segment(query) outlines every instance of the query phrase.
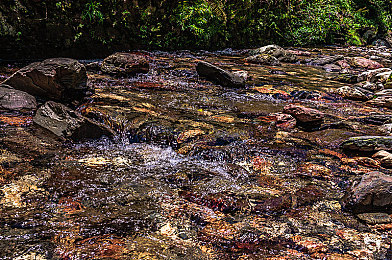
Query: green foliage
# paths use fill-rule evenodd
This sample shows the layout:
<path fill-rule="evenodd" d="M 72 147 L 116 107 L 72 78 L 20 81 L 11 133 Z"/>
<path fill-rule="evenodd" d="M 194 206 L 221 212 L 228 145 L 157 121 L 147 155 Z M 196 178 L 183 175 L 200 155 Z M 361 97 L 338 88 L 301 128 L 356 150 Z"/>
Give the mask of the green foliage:
<path fill-rule="evenodd" d="M 86 3 L 85 8 L 83 12 L 82 17 L 83 20 L 87 20 L 91 23 L 98 22 L 98 23 L 102 23 L 104 19 L 103 17 L 103 13 L 99 10 L 101 7 L 101 3 L 96 1 L 90 0 L 90 2 Z"/>

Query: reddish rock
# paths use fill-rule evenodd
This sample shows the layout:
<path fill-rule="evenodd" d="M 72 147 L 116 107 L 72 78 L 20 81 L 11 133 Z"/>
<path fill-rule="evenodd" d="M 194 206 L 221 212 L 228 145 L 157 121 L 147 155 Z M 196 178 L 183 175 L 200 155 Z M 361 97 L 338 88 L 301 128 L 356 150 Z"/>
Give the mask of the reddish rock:
<path fill-rule="evenodd" d="M 299 123 L 308 124 L 321 124 L 324 118 L 324 114 L 316 109 L 308 108 L 291 104 L 289 105 L 284 107 L 284 113 L 286 113 L 292 115 Z"/>
<path fill-rule="evenodd" d="M 351 67 L 349 63 L 345 60 L 340 60 L 335 63 L 343 69 L 345 68 L 349 68 Z"/>
<path fill-rule="evenodd" d="M 290 129 L 295 127 L 296 123 L 296 119 L 292 116 L 288 114 L 280 113 L 273 113 L 266 116 L 258 118 L 262 121 L 267 122 L 273 122 L 275 123 L 277 127 L 285 129 Z"/>
<path fill-rule="evenodd" d="M 361 57 L 354 57 L 349 60 L 349 63 L 354 67 L 356 67 L 370 69 L 376 69 L 384 67 L 384 66 L 376 61 L 375 61 Z"/>

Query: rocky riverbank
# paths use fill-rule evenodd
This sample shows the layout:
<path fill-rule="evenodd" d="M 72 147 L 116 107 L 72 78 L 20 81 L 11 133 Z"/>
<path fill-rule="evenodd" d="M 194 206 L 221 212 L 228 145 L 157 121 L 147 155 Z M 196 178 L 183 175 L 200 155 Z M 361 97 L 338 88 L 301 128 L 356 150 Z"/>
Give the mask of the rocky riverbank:
<path fill-rule="evenodd" d="M 334 47 L 319 49 L 285 49 L 272 45 L 253 50 L 225 50 L 217 52 L 139 52 L 114 54 L 104 60 L 94 62 L 65 59 L 50 59 L 20 68 L 12 64 L 0 69 L 3 82 L 0 91 L 0 224 L 3 230 L 0 239 L 1 259 L 309 259 L 391 259 L 392 201 L 392 163 L 391 119 L 392 54 L 390 49 L 379 47 Z"/>

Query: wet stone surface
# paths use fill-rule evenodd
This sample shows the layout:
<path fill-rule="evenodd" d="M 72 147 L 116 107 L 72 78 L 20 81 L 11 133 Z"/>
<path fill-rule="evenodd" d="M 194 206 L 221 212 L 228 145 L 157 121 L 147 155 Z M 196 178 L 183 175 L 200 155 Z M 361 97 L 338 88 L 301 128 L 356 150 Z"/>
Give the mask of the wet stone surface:
<path fill-rule="evenodd" d="M 250 51 L 192 52 L 143 52 L 149 59 L 149 73 L 125 75 L 103 74 L 98 68 L 101 61 L 87 67 L 88 87 L 95 93 L 75 109 L 77 113 L 103 124 L 116 133 L 114 137 L 80 141 L 65 140 L 35 124 L 33 114 L 7 110 L 0 113 L 0 259 L 376 259 L 388 259 L 392 254 L 391 244 L 392 226 L 388 187 L 371 186 L 371 191 L 382 190 L 389 208 L 383 209 L 367 201 L 368 196 L 380 199 L 361 183 L 359 193 L 349 193 L 365 176 L 377 172 L 389 180 L 390 124 L 392 113 L 386 100 L 375 104 L 376 95 L 353 100 L 335 91 L 343 86 L 347 90 L 356 87 L 358 75 L 380 66 L 368 58 L 391 51 L 383 48 L 336 48 L 318 49 L 290 49 L 283 52 L 296 60 L 280 59 L 280 65 L 267 65 L 247 62 Z M 195 64 L 203 60 L 246 80 L 245 84 L 235 88 L 222 86 L 198 75 Z M 361 86 L 369 86 L 366 91 L 375 92 L 384 84 L 364 73 Z M 312 125 L 304 127 L 304 119 L 298 114 L 285 112 L 285 107 L 299 107 L 308 113 Z M 1 79 L 7 79 L 22 65 L 12 64 L 0 69 Z M 383 59 L 381 66 L 389 69 L 391 61 Z M 351 206 L 360 204 L 361 209 L 356 213 Z M 333 71 L 322 68 L 333 63 Z M 37 99 L 38 107 L 43 106 L 43 100 Z M 342 80 L 344 75 L 352 75 L 349 80 Z M 379 85 L 371 88 L 367 81 Z"/>

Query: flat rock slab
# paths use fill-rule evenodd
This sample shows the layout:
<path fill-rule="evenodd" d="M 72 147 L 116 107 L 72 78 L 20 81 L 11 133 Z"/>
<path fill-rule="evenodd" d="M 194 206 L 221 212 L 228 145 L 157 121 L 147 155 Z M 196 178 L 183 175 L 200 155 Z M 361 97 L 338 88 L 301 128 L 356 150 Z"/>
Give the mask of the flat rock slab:
<path fill-rule="evenodd" d="M 373 225 L 380 224 L 387 224 L 392 222 L 392 218 L 386 213 L 361 213 L 363 214 L 358 214 L 357 216 L 359 219 L 367 224 Z"/>
<path fill-rule="evenodd" d="M 233 87 L 238 88 L 243 87 L 245 86 L 245 82 L 244 78 L 209 63 L 204 61 L 197 62 L 196 69 L 199 76 L 204 77 L 209 80 L 215 83 L 219 84 L 224 87 Z"/>
<path fill-rule="evenodd" d="M 19 90 L 13 89 L 6 85 L 0 85 L 0 109 L 8 110 L 12 110 L 26 112 L 35 111 L 37 107 L 37 103 L 35 97 L 25 92 Z"/>
<path fill-rule="evenodd" d="M 316 124 L 321 124 L 324 119 L 324 114 L 316 109 L 308 108 L 291 104 L 284 107 L 284 113 L 292 115 L 299 123 L 306 124 L 313 124 L 318 125 Z"/>
<path fill-rule="evenodd" d="M 370 152 L 382 150 L 392 150 L 392 136 L 360 136 L 358 137 L 352 137 L 342 143 L 341 146 L 342 149 L 347 150 L 363 152 Z"/>
<path fill-rule="evenodd" d="M 140 54 L 128 53 L 115 53 L 104 59 L 103 64 L 102 62 L 101 68 L 102 72 L 109 74 L 116 75 L 130 75 L 138 73 L 149 73 L 149 63 L 146 56 Z"/>
<path fill-rule="evenodd" d="M 10 86 L 15 89 L 23 91 L 35 96 L 39 96 L 46 99 L 51 99 L 64 102 L 65 101 L 82 100 L 87 93 L 87 76 L 85 67 L 80 63 L 77 60 L 65 58 L 55 58 L 51 59 L 48 59 L 41 62 L 36 62 L 28 65 L 15 73 L 2 83 Z"/>
<path fill-rule="evenodd" d="M 371 172 L 362 176 L 361 180 L 357 183 L 353 183 L 353 185 L 349 188 L 344 197 L 342 202 L 344 206 L 350 209 L 355 213 L 374 212 L 385 212 L 390 210 L 392 206 L 392 176 L 386 175 L 382 173 L 378 172 Z"/>
<path fill-rule="evenodd" d="M 48 101 L 38 109 L 36 115 L 33 119 L 34 123 L 50 131 L 59 137 L 70 138 L 74 140 L 87 139 L 93 139 L 98 138 L 104 135 L 111 137 L 115 133 L 109 128 L 83 116 L 67 107 L 61 104 L 52 101 Z"/>

